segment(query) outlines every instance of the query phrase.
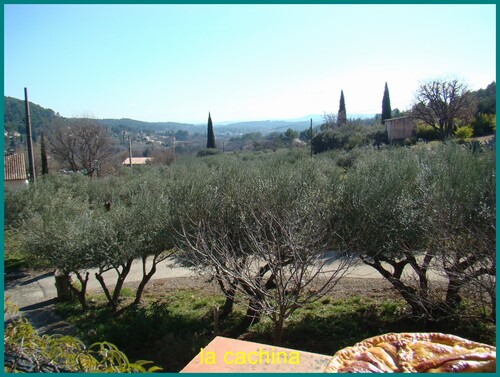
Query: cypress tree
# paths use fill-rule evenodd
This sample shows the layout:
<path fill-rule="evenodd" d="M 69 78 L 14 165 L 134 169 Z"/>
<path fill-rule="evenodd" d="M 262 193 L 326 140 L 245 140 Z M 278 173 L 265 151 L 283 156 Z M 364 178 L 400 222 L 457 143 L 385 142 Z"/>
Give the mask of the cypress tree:
<path fill-rule="evenodd" d="M 48 160 L 47 156 L 45 139 L 44 132 L 43 130 L 41 133 L 41 141 L 40 139 L 41 145 L 41 163 L 42 175 L 45 175 L 49 174 Z"/>
<path fill-rule="evenodd" d="M 207 138 L 207 149 L 215 149 L 216 147 L 215 143 L 215 139 L 212 121 L 211 116 L 209 111 L 208 123 Z"/>
<path fill-rule="evenodd" d="M 382 105 L 382 111 L 381 118 L 382 124 L 385 124 L 385 120 L 391 118 L 392 116 L 392 112 L 388 87 L 387 82 L 386 82 L 383 96 Z"/>
<path fill-rule="evenodd" d="M 343 90 L 341 90 L 341 95 L 340 99 L 339 108 L 337 119 L 337 122 L 338 126 L 344 125 L 347 124 L 347 120 L 346 111 L 345 101 L 344 97 Z"/>

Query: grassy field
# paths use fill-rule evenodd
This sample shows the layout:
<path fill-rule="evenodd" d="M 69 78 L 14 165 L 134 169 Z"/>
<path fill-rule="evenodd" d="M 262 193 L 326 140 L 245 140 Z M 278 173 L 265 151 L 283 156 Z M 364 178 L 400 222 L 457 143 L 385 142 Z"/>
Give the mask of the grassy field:
<path fill-rule="evenodd" d="M 91 296 L 92 309 L 83 314 L 76 303 L 60 304 L 57 310 L 80 330 L 79 336 L 87 342 L 107 340 L 119 346 L 129 358 L 151 360 L 168 372 L 176 372 L 183 368 L 193 357 L 215 337 L 213 308 L 222 305 L 224 298 L 212 287 L 194 287 L 166 289 L 155 283 L 155 287 L 149 287 L 143 306 L 126 312 L 121 317 L 114 317 L 104 303 L 104 298 L 100 295 Z M 329 355 L 333 355 L 338 350 L 369 337 L 389 332 L 403 332 L 436 331 L 450 333 L 478 341 L 495 344 L 495 326 L 478 320 L 448 320 L 443 323 L 420 322 L 410 317 L 405 303 L 388 290 L 386 295 L 357 295 L 328 296 L 296 311 L 287 323 L 282 346 L 290 348 Z M 265 319 L 242 332 L 239 326 L 246 309 L 244 300 L 240 297 L 232 314 L 220 324 L 217 334 L 224 336 L 268 344 L 272 344 L 272 324 Z M 124 294 L 131 298 L 133 290 L 127 287 Z"/>

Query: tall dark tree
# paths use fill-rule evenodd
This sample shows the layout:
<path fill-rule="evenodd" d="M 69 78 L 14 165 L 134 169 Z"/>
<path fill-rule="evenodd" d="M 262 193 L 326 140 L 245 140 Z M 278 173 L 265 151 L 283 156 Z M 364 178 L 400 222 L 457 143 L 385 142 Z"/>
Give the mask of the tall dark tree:
<path fill-rule="evenodd" d="M 212 121 L 210 113 L 209 114 L 208 121 L 207 140 L 207 149 L 215 149 L 216 147 L 215 143 L 215 139 Z"/>
<path fill-rule="evenodd" d="M 41 145 L 41 163 L 42 175 L 46 175 L 49 174 L 49 171 L 47 153 L 46 147 L 45 134 L 43 130 L 41 133 L 41 141 L 40 139 Z"/>
<path fill-rule="evenodd" d="M 387 82 L 386 82 L 383 96 L 382 105 L 382 111 L 381 120 L 382 124 L 385 124 L 385 120 L 391 118 L 392 112 L 388 87 Z"/>
<path fill-rule="evenodd" d="M 341 95 L 340 100 L 338 113 L 337 120 L 337 125 L 340 126 L 347 124 L 347 119 L 345 102 L 343 90 L 341 90 Z"/>

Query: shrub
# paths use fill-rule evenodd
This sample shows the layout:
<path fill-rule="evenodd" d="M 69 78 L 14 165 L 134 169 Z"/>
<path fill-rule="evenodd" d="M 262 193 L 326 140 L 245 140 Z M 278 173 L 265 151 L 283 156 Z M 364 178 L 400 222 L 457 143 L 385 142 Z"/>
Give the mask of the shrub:
<path fill-rule="evenodd" d="M 480 136 L 492 132 L 496 132 L 496 114 L 489 114 L 477 113 L 475 121 L 471 124 L 474 131 L 474 136 Z"/>
<path fill-rule="evenodd" d="M 457 128 L 455 132 L 455 136 L 456 136 L 461 140 L 465 140 L 470 138 L 473 134 L 473 129 L 471 126 L 467 125 L 468 126 L 462 126 Z"/>
<path fill-rule="evenodd" d="M 207 149 L 202 149 L 197 152 L 197 157 L 203 157 L 212 156 L 220 154 L 220 150 L 219 152 L 218 150 L 211 148 Z"/>
<path fill-rule="evenodd" d="M 423 140 L 430 141 L 439 139 L 439 135 L 438 133 L 432 126 L 424 124 L 418 124 L 416 127 L 416 137 Z"/>
<path fill-rule="evenodd" d="M 97 342 L 87 347 L 80 339 L 70 336 L 55 335 L 51 336 L 46 335 L 40 336 L 33 328 L 28 320 L 18 316 L 4 328 L 4 372 L 105 372 L 109 373 L 124 372 L 152 372 L 161 370 L 158 366 L 144 367 L 152 362 L 141 360 L 131 363 L 123 352 L 118 349 L 115 345 L 108 342 Z M 5 303 L 7 310 L 12 311 L 12 305 Z"/>

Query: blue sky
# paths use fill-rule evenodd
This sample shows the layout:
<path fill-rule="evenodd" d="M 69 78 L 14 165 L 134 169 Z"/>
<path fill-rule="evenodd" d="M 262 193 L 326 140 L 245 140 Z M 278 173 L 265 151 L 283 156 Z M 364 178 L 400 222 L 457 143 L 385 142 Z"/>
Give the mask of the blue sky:
<path fill-rule="evenodd" d="M 341 88 L 344 92 L 348 113 L 380 113 L 384 82 L 388 82 L 392 106 L 404 109 L 409 107 L 419 83 L 432 78 L 460 78 L 474 90 L 484 87 L 496 79 L 496 5 L 4 5 L 4 95 L 23 99 L 24 87 L 28 88 L 30 101 L 52 109 L 67 117 L 87 115 L 102 118 L 130 118 L 147 121 L 168 121 L 204 123 L 210 110 L 214 121 L 274 119 L 337 112 Z"/>

